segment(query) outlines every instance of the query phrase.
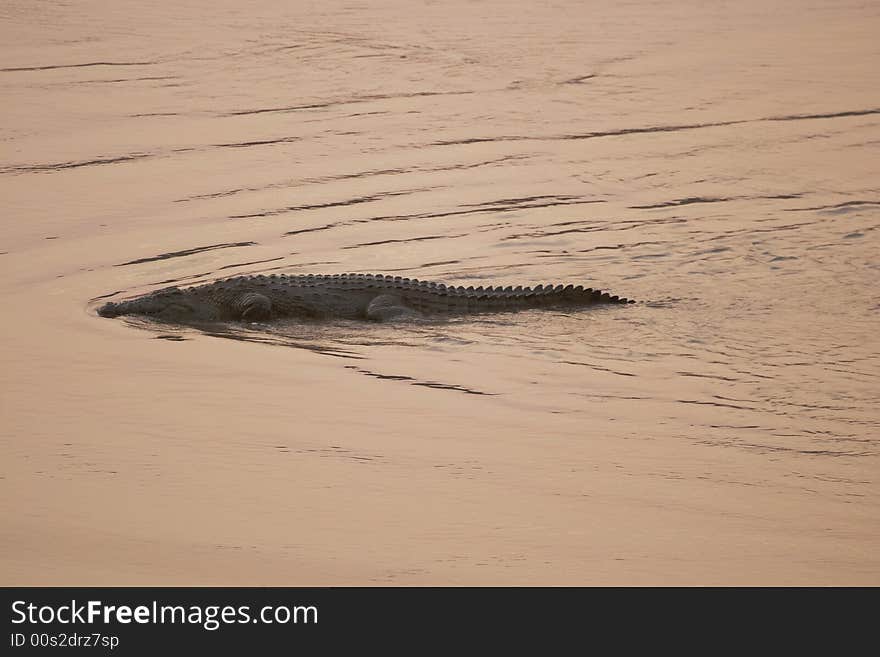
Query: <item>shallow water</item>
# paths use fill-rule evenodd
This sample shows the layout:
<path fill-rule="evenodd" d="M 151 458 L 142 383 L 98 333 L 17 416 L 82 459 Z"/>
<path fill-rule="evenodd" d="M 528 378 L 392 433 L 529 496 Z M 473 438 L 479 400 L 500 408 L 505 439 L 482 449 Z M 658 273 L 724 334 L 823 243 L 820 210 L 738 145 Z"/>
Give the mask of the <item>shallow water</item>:
<path fill-rule="evenodd" d="M 3 583 L 501 584 L 879 584 L 880 534 L 877 488 L 880 369 L 877 334 L 880 119 L 879 10 L 873 3 L 581 3 L 351 3 L 116 2 L 38 3 L 13 0 L 2 6 L 0 187 L 5 217 L 0 293 L 4 303 L 2 500 L 9 530 L 0 540 Z M 385 273 L 469 285 L 574 282 L 637 299 L 638 305 L 575 312 L 535 311 L 416 323 L 289 323 L 193 329 L 95 317 L 96 301 L 247 273 Z"/>

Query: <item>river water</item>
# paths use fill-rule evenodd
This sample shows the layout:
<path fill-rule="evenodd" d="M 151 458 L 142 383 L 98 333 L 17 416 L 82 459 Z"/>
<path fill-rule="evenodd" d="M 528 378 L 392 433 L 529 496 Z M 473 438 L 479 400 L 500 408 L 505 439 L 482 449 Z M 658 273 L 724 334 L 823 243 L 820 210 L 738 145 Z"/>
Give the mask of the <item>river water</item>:
<path fill-rule="evenodd" d="M 880 209 L 880 6 L 869 2 L 403 2 L 55 1 L 6 0 L 0 8 L 0 196 L 3 200 L 3 350 L 0 574 L 8 584 L 880 584 L 878 280 Z M 464 285 L 570 283 L 603 288 L 641 303 L 579 312 L 538 311 L 396 325 L 340 322 L 187 329 L 95 316 L 97 301 L 241 274 L 376 272 Z"/>

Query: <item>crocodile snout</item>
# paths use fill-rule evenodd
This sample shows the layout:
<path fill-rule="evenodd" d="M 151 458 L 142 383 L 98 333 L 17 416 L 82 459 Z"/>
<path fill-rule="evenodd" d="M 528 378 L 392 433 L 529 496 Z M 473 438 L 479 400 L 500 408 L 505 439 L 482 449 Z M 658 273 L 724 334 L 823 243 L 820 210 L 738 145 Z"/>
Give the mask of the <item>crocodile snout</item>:
<path fill-rule="evenodd" d="M 113 302 L 109 302 L 101 306 L 97 311 L 98 315 L 102 317 L 116 317 L 118 314 L 117 308 L 117 304 Z"/>

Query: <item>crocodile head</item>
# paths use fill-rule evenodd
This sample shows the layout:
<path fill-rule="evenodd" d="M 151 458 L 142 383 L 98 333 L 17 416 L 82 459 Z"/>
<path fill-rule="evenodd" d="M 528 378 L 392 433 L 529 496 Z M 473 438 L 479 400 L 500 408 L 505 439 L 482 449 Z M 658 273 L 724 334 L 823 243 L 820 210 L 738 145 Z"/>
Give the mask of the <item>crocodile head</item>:
<path fill-rule="evenodd" d="M 139 298 L 118 302 L 109 302 L 98 308 L 97 313 L 102 317 L 116 317 L 124 315 L 140 315 L 172 322 L 201 321 L 210 321 L 220 319 L 222 314 L 220 309 L 216 303 L 175 287 L 170 287 Z"/>

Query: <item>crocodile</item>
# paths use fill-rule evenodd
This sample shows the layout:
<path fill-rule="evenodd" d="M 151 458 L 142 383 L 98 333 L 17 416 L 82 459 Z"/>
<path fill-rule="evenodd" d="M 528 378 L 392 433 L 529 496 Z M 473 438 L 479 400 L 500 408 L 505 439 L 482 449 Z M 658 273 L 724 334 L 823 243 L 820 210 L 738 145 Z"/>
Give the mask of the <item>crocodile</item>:
<path fill-rule="evenodd" d="M 124 301 L 105 303 L 97 311 L 102 318 L 135 315 L 148 316 L 162 321 L 179 323 L 225 321 L 262 322 L 282 318 L 338 318 L 380 321 L 440 315 L 500 312 L 539 308 L 571 308 L 602 304 L 628 304 L 634 301 L 591 288 L 571 285 L 540 285 L 533 287 L 456 287 L 430 281 L 375 274 L 334 274 L 280 275 L 237 276 L 187 288 L 170 287 Z"/>

